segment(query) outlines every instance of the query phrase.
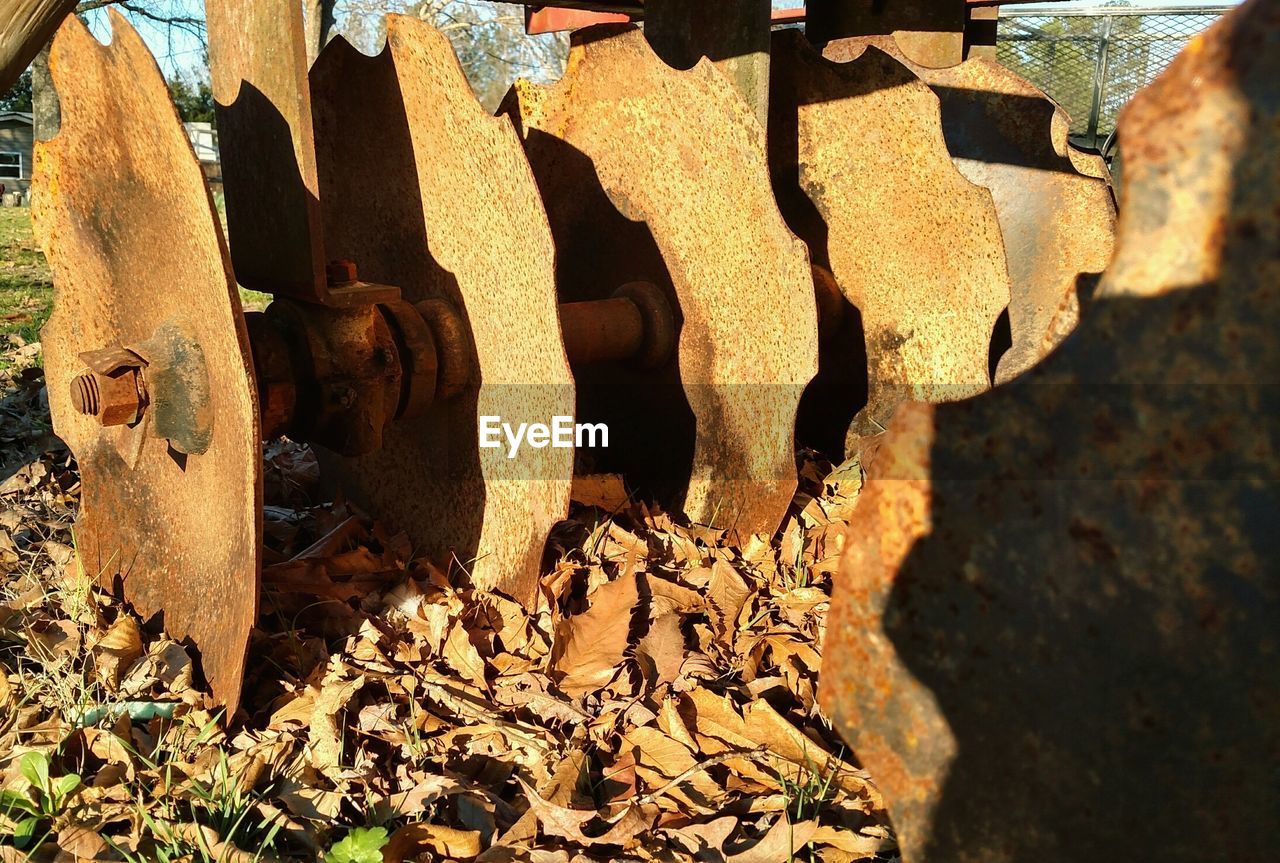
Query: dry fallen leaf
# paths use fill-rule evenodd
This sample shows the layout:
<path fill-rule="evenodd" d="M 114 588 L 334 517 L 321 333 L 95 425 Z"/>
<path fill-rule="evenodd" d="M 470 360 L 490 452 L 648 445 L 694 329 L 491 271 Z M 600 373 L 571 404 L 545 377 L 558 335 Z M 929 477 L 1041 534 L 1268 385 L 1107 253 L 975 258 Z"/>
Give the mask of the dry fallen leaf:
<path fill-rule="evenodd" d="M 636 575 L 632 574 L 601 585 L 589 598 L 589 608 L 584 612 L 564 619 L 556 629 L 552 666 L 562 690 L 573 696 L 580 696 L 605 686 L 612 680 L 627 651 L 631 616 L 639 601 Z"/>
<path fill-rule="evenodd" d="M 643 673 L 651 686 L 674 682 L 678 678 L 685 656 L 684 638 L 681 629 L 681 615 L 674 613 L 666 613 L 652 620 L 646 633 L 637 644 L 635 654 Z"/>
<path fill-rule="evenodd" d="M 738 619 L 751 593 L 751 589 L 743 578 L 730 566 L 722 561 L 717 561 L 711 566 L 707 589 L 709 602 L 715 613 L 714 617 L 718 632 L 723 636 L 727 636 L 731 642 L 735 633 Z"/>
<path fill-rule="evenodd" d="M 443 648 L 444 659 L 450 666 L 467 680 L 483 690 L 487 687 L 484 670 L 484 663 L 475 647 L 471 642 L 467 630 L 459 620 L 450 630 Z"/>
<path fill-rule="evenodd" d="M 421 823 L 402 826 L 392 835 L 389 842 L 382 850 L 383 863 L 399 863 L 416 858 L 421 854 L 428 853 L 453 860 L 467 860 L 475 858 L 481 851 L 481 840 L 479 831 L 464 831 L 445 826 Z"/>
<path fill-rule="evenodd" d="M 628 806 L 623 809 L 622 814 L 611 821 L 607 813 L 592 810 L 584 811 L 555 805 L 542 799 L 535 789 L 518 779 L 525 791 L 527 800 L 538 821 L 539 826 L 546 835 L 570 840 L 586 847 L 597 845 L 612 845 L 627 846 L 634 838 L 652 827 L 657 815 L 657 806 Z M 597 835 L 589 836 L 582 829 L 595 820 L 608 827 Z"/>
<path fill-rule="evenodd" d="M 362 674 L 349 679 L 344 678 L 345 668 L 334 668 L 324 678 L 315 697 L 309 718 L 308 735 L 311 744 L 310 751 L 310 763 L 329 778 L 337 779 L 342 769 L 344 736 L 337 715 L 345 709 L 354 694 L 362 688 L 366 679 Z"/>
<path fill-rule="evenodd" d="M 795 859 L 797 853 L 811 841 L 818 825 L 813 820 L 797 824 L 790 823 L 786 817 L 780 817 L 762 838 L 748 849 L 735 853 L 729 854 L 725 857 L 726 863 L 778 863 Z"/>
<path fill-rule="evenodd" d="M 57 843 L 60 849 L 72 855 L 77 859 L 93 860 L 108 849 L 107 843 L 96 830 L 87 827 L 75 825 L 69 825 L 58 830 Z"/>
<path fill-rule="evenodd" d="M 49 752 L 55 776 L 83 772 L 75 817 L 138 859 L 155 859 L 159 837 L 178 834 L 210 845 L 232 862 L 251 850 L 215 830 L 191 807 L 220 782 L 254 802 L 252 812 L 281 827 L 275 842 L 281 860 L 321 860 L 354 818 L 413 825 L 393 834 L 387 858 L 578 863 L 591 859 L 684 861 L 782 859 L 807 837 L 798 859 L 859 862 L 893 850 L 893 841 L 867 776 L 834 756 L 842 747 L 814 702 L 833 560 L 841 529 L 817 472 L 786 531 L 784 554 L 762 536 L 734 548 L 724 534 L 629 502 L 607 515 L 592 510 L 557 529 L 539 602 L 532 607 L 457 582 L 439 561 L 413 560 L 406 542 L 342 501 L 314 506 L 280 481 L 291 462 L 311 473 L 315 456 L 288 443 L 268 448 L 269 484 L 292 498 L 267 503 L 266 564 L 272 572 L 319 573 L 324 579 L 293 578 L 288 595 L 268 584 L 259 631 L 254 633 L 242 712 L 229 727 L 200 689 L 193 656 L 90 583 L 70 584 L 65 566 L 76 479 L 64 454 L 14 474 L 0 508 L 0 628 L 29 642 L 28 664 L 6 668 L 12 694 L 0 709 L 0 750 Z M 120 685 L 113 697 L 139 706 L 162 705 L 171 719 L 106 712 L 111 728 L 76 728 L 62 705 L 82 694 L 58 688 L 100 679 Z M 787 783 L 829 780 L 829 797 L 805 810 L 815 821 L 786 826 Z M 93 840 L 66 832 L 64 858 Z"/>
<path fill-rule="evenodd" d="M 122 614 L 93 647 L 93 652 L 97 660 L 97 668 L 101 677 L 110 689 L 118 688 L 120 677 L 130 666 L 142 656 L 144 648 L 140 632 L 137 624 L 132 617 Z"/>

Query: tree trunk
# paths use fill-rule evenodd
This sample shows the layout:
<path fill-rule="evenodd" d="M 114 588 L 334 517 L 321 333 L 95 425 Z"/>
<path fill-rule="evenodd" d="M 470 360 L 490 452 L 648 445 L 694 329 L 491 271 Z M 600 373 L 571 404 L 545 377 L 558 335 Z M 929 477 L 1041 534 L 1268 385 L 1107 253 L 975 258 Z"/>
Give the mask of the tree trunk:
<path fill-rule="evenodd" d="M 336 0 L 304 0 L 305 27 L 307 46 L 308 63 L 312 65 L 333 34 L 335 23 L 335 8 Z"/>
<path fill-rule="evenodd" d="M 31 62 L 42 46 L 46 46 L 62 21 L 76 7 L 76 0 L 0 0 L 0 63 L 0 93 L 7 91 Z"/>
<path fill-rule="evenodd" d="M 36 140 L 47 141 L 56 136 L 60 127 L 60 102 L 50 73 L 49 60 L 51 43 L 46 43 L 33 60 L 31 64 L 32 79 L 33 131 Z"/>

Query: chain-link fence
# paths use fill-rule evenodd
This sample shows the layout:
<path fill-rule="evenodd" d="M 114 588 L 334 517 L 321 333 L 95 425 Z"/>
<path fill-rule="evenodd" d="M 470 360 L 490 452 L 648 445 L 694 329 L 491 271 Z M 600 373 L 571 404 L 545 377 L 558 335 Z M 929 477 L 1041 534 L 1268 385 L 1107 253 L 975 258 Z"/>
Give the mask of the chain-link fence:
<path fill-rule="evenodd" d="M 1071 133 L 1077 145 L 1099 149 L 1114 129 L 1122 106 L 1166 67 L 1189 40 L 1215 22 L 1230 6 L 1159 8 L 1103 7 L 1045 12 L 1033 12 L 1008 8 L 1001 10 L 998 33 L 998 57 L 1002 63 L 1032 81 L 1065 108 L 1072 120 Z"/>

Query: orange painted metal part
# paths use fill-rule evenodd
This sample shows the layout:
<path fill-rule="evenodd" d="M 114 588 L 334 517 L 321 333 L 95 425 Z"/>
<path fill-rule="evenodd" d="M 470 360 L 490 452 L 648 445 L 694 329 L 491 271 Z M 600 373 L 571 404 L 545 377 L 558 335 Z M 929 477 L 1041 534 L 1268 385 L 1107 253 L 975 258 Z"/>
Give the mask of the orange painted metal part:
<path fill-rule="evenodd" d="M 633 0 L 632 4 L 620 3 L 599 3 L 585 2 L 561 5 L 540 3 L 535 0 L 525 0 L 526 12 L 526 32 L 532 35 L 579 29 L 597 24 L 618 23 L 642 19 L 644 10 L 642 0 Z M 774 25 L 785 25 L 805 22 L 808 17 L 807 8 L 800 6 L 773 10 L 771 20 Z M 964 0 L 969 9 L 1040 2 L 1042 0 Z M 618 11 L 627 5 L 630 11 Z"/>
<path fill-rule="evenodd" d="M 67 20 L 54 41 L 51 64 L 63 114 L 60 134 L 36 147 L 36 226 L 54 272 L 54 311 L 42 335 L 54 428 L 77 456 L 84 490 L 75 532 L 79 562 L 89 576 L 122 593 L 144 617 L 159 614 L 169 635 L 195 643 L 215 698 L 232 710 L 238 701 L 249 634 L 256 616 L 261 537 L 261 449 L 247 336 L 225 246 L 207 188 L 160 71 L 137 33 L 113 10 L 114 43 L 103 47 L 75 17 Z M 68 384 L 85 369 L 84 351 L 123 345 L 139 353 L 167 332 L 199 346 L 206 380 L 176 380 L 152 374 L 148 381 L 152 406 L 136 423 L 108 427 L 76 410 Z M 191 396 L 208 397 L 209 439 L 188 445 L 186 456 L 160 435 L 161 404 L 192 406 Z"/>
<path fill-rule="evenodd" d="M 539 7 L 526 9 L 526 32 L 531 35 L 535 35 L 567 31 L 599 24 L 628 23 L 634 17 L 629 13 L 595 11 L 554 7 Z"/>
<path fill-rule="evenodd" d="M 1275 780 L 1280 741 L 1280 548 L 1275 527 L 1280 505 L 1280 159 L 1280 2 L 1251 0 L 1202 35 L 1121 116 L 1126 165 L 1116 256 L 1074 332 L 1032 371 L 970 402 L 905 406 L 894 417 L 850 526 L 826 635 L 820 700 L 885 795 L 906 862 L 1034 860 L 1055 863 L 1110 859 L 1269 861 L 1280 846 L 1280 789 Z"/>
<path fill-rule="evenodd" d="M 620 7 L 627 4 L 595 4 L 587 3 L 572 7 L 526 3 L 526 33 L 535 35 L 573 30 L 601 24 L 627 23 L 643 18 L 644 6 L 637 1 L 629 11 L 620 11 Z M 775 26 L 803 22 L 806 16 L 803 8 L 773 9 L 770 19 Z"/>

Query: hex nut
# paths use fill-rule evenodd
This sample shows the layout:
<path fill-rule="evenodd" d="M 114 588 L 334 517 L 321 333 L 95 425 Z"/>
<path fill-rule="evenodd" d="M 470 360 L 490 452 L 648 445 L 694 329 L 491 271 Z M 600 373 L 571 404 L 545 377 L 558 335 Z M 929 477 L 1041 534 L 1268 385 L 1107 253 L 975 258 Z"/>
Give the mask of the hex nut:
<path fill-rule="evenodd" d="M 342 259 L 330 262 L 326 267 L 326 276 L 330 285 L 349 285 L 355 283 L 358 279 L 358 271 L 355 263 L 349 260 Z"/>
<path fill-rule="evenodd" d="M 81 414 L 96 417 L 101 425 L 107 427 L 132 424 L 140 420 L 146 405 L 143 382 L 137 369 L 123 368 L 110 375 L 88 370 L 71 381 L 70 394 L 73 407 Z"/>

